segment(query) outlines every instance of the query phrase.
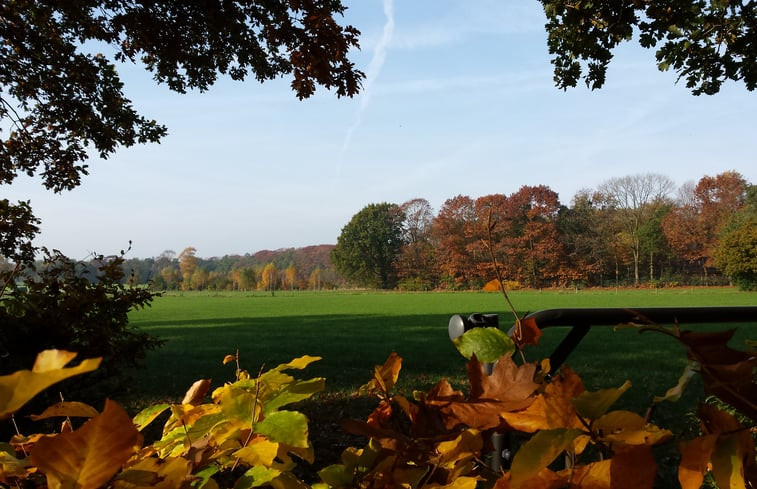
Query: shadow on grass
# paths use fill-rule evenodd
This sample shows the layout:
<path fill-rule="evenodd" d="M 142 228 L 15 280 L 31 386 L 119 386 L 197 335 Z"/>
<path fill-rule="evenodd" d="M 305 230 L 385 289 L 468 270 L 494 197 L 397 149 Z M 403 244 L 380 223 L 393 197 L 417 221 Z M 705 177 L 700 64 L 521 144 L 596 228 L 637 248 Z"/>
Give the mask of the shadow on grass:
<path fill-rule="evenodd" d="M 382 363 L 395 350 L 404 360 L 398 388 L 408 393 L 415 389 L 426 389 L 445 376 L 460 387 L 465 377 L 465 362 L 447 337 L 448 314 L 383 316 L 375 314 L 323 315 L 260 317 L 234 317 L 149 321 L 139 322 L 142 329 L 167 341 L 162 348 L 149 354 L 145 368 L 137 373 L 135 391 L 145 399 L 180 399 L 188 387 L 199 378 L 211 378 L 216 386 L 233 379 L 235 365 L 222 365 L 223 356 L 239 350 L 241 366 L 254 376 L 261 368 L 268 369 L 302 355 L 321 356 L 322 360 L 311 365 L 306 371 L 293 373 L 299 378 L 326 377 L 328 392 L 350 393 L 370 379 L 373 366 Z M 583 378 L 588 389 L 615 387 L 630 379 L 634 386 L 626 395 L 634 406 L 646 406 L 653 395 L 659 395 L 676 383 L 686 361 L 682 348 L 672 339 L 653 333 L 640 334 L 629 330 L 616 332 L 610 327 L 599 327 L 592 330 L 566 361 Z M 558 327 L 545 329 L 539 347 L 526 349 L 527 360 L 536 361 L 548 356 L 567 332 L 567 328 Z M 499 326 L 506 331 L 513 319 L 502 314 Z M 707 330 L 718 328 L 707 324 Z"/>

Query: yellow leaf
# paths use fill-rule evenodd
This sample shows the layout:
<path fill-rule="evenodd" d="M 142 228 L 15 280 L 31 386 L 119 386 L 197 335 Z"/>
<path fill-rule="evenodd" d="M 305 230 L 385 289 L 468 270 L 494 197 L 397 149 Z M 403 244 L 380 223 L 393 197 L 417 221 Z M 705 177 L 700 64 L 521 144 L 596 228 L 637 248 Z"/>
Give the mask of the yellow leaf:
<path fill-rule="evenodd" d="M 133 489 L 137 487 L 146 487 L 175 488 L 184 487 L 193 470 L 191 461 L 181 458 L 171 457 L 164 459 L 153 457 L 145 457 L 121 472 L 117 477 L 113 485 L 114 489 Z"/>
<path fill-rule="evenodd" d="M 624 384 L 618 388 L 603 389 L 593 392 L 585 391 L 572 401 L 575 408 L 580 415 L 590 420 L 594 420 L 605 414 L 612 404 L 625 392 L 631 387 L 631 382 L 626 380 Z"/>
<path fill-rule="evenodd" d="M 224 358 L 222 363 L 225 365 L 229 363 L 235 362 L 236 358 L 234 355 L 226 355 Z"/>
<path fill-rule="evenodd" d="M 89 405 L 79 402 L 61 402 L 47 408 L 40 415 L 30 415 L 29 417 L 34 421 L 55 417 L 85 417 L 90 418 L 98 415 L 99 413 L 96 409 Z"/>
<path fill-rule="evenodd" d="M 422 486 L 427 489 L 474 489 L 477 487 L 478 479 L 473 477 L 458 477 L 451 484 L 441 485 L 436 483 L 428 484 Z"/>
<path fill-rule="evenodd" d="M 619 411 L 613 411 L 601 417 L 592 424 L 592 431 L 598 434 L 599 439 L 610 442 L 621 443 L 627 445 L 654 445 L 672 437 L 672 433 L 668 430 L 660 428 L 652 424 L 647 424 L 643 418 L 637 414 L 629 411 L 617 410 Z"/>
<path fill-rule="evenodd" d="M 273 464 L 279 449 L 279 443 L 273 442 L 261 437 L 252 440 L 248 445 L 236 451 L 233 455 L 237 457 L 250 466 L 256 466 L 261 465 L 270 468 Z"/>
<path fill-rule="evenodd" d="M 279 371 L 291 369 L 302 370 L 311 364 L 322 359 L 322 357 L 305 355 L 304 356 L 298 357 L 287 363 L 279 365 L 270 371 Z"/>
<path fill-rule="evenodd" d="M 52 349 L 40 352 L 37 356 L 33 366 L 32 371 L 38 373 L 61 369 L 76 357 L 78 353 L 62 350 Z"/>
<path fill-rule="evenodd" d="M 556 473 L 564 481 L 564 484 L 556 487 L 564 487 L 568 480 L 571 482 L 571 488 L 590 489 L 611 489 L 611 466 L 612 460 L 605 460 L 581 466 L 562 470 Z"/>
<path fill-rule="evenodd" d="M 5 419 L 19 409 L 37 394 L 51 385 L 72 376 L 95 370 L 101 362 L 101 358 L 87 359 L 77 366 L 68 368 L 63 367 L 75 357 L 76 353 L 57 350 L 47 350 L 39 354 L 32 370 L 21 370 L 9 375 L 0 377 L 0 419 Z"/>
<path fill-rule="evenodd" d="M 455 464 L 461 460 L 466 460 L 478 456 L 482 450 L 483 444 L 482 438 L 479 432 L 475 430 L 467 430 L 463 432 L 454 440 L 439 443 L 435 449 L 440 455 L 439 465 L 448 468 L 452 468 Z"/>
<path fill-rule="evenodd" d="M 584 434 L 579 430 L 562 428 L 539 431 L 519 449 L 513 460 L 511 473 L 513 478 L 511 484 L 513 488 L 528 487 L 527 482 L 554 461 L 556 457 L 564 451 L 572 448 L 576 439 Z"/>
<path fill-rule="evenodd" d="M 41 439 L 37 443 L 31 453 L 31 461 L 47 476 L 48 486 L 52 489 L 75 487 L 82 489 L 96 489 L 105 484 L 135 452 L 142 441 L 142 437 L 125 411 L 113 401 L 107 400 L 103 413 L 86 422 L 83 426 L 74 432 Z"/>

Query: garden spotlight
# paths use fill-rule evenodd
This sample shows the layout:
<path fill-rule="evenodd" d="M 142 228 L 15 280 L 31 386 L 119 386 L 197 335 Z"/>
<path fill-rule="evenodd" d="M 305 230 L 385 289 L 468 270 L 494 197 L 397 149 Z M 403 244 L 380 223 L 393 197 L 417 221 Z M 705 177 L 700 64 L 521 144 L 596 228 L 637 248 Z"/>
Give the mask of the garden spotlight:
<path fill-rule="evenodd" d="M 466 318 L 459 314 L 454 315 L 450 318 L 448 326 L 448 331 L 450 339 L 453 341 L 471 329 L 478 327 L 499 327 L 498 318 L 498 314 L 473 313 L 467 318 Z"/>

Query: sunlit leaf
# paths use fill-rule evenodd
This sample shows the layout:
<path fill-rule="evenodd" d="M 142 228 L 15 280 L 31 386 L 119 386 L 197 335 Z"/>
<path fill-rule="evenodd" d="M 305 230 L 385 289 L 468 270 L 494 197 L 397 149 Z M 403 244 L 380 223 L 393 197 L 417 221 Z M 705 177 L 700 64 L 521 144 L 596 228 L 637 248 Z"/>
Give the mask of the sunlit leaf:
<path fill-rule="evenodd" d="M 31 453 L 31 461 L 48 477 L 48 483 L 52 488 L 61 487 L 78 487 L 82 489 L 95 489 L 106 483 L 132 455 L 141 444 L 142 438 L 126 412 L 113 401 L 107 400 L 102 414 L 91 419 L 76 431 L 42 439 L 38 441 Z"/>
<path fill-rule="evenodd" d="M 286 385 L 272 396 L 271 398 L 267 399 L 263 407 L 263 414 L 267 416 L 270 413 L 279 409 L 284 406 L 310 398 L 316 393 L 324 390 L 326 381 L 323 377 L 307 380 L 295 380 Z"/>
<path fill-rule="evenodd" d="M 476 489 L 478 482 L 478 478 L 472 477 L 457 477 L 449 484 L 444 485 L 435 483 L 426 484 L 422 487 L 425 489 Z"/>
<path fill-rule="evenodd" d="M 596 432 L 601 440 L 628 445 L 655 445 L 672 437 L 672 433 L 666 429 L 662 429 L 652 424 L 647 424 L 643 417 L 635 413 L 628 411 L 619 410 L 613 411 L 601 417 L 592 424 L 592 431 Z"/>
<path fill-rule="evenodd" d="M 307 418 L 301 413 L 294 411 L 279 411 L 271 414 L 262 421 L 255 424 L 254 428 L 256 433 L 262 434 L 274 441 L 295 447 L 307 448 L 309 446 Z"/>
<path fill-rule="evenodd" d="M 528 318 L 521 320 L 516 320 L 516 324 L 512 331 L 512 338 L 519 348 L 528 345 L 538 345 L 539 340 L 542 335 L 542 331 L 541 330 L 536 322 L 535 318 Z"/>
<path fill-rule="evenodd" d="M 205 397 L 210 389 L 211 381 L 210 379 L 201 379 L 194 382 L 190 389 L 186 393 L 180 404 L 188 404 L 197 405 L 202 404 Z"/>
<path fill-rule="evenodd" d="M 557 487 L 561 488 L 566 486 L 568 481 L 572 482 L 571 488 L 582 489 L 611 489 L 611 471 L 612 459 L 592 463 L 574 468 L 568 468 L 557 472 L 557 475 L 564 481 L 563 484 Z"/>
<path fill-rule="evenodd" d="M 303 370 L 311 364 L 322 359 L 322 357 L 305 355 L 294 359 L 287 363 L 281 364 L 270 370 L 273 371 L 279 371 L 293 369 L 299 370 Z"/>
<path fill-rule="evenodd" d="M 367 383 L 362 386 L 358 389 L 358 394 L 363 395 L 371 394 L 377 390 L 381 392 L 385 395 L 392 390 L 398 378 L 402 365 L 402 358 L 396 352 L 392 352 L 383 365 L 375 365 L 373 378 Z"/>
<path fill-rule="evenodd" d="M 513 460 L 511 471 L 511 486 L 516 489 L 522 487 L 532 477 L 555 460 L 561 453 L 572 448 L 575 439 L 584 433 L 578 429 L 552 429 L 538 432 L 518 450 Z"/>
<path fill-rule="evenodd" d="M 165 403 L 161 403 L 144 409 L 137 414 L 133 419 L 133 421 L 138 430 L 141 431 L 148 425 L 169 408 L 169 404 Z"/>
<path fill-rule="evenodd" d="M 63 401 L 47 408 L 40 415 L 30 415 L 29 418 L 35 421 L 55 417 L 83 417 L 90 418 L 98 415 L 99 413 L 96 409 L 89 405 L 79 402 L 71 402 Z"/>
<path fill-rule="evenodd" d="M 236 357 L 233 355 L 226 355 L 223 360 L 222 363 L 225 365 L 236 361 Z"/>
<path fill-rule="evenodd" d="M 77 353 L 63 350 L 52 349 L 40 352 L 37 356 L 33 366 L 32 371 L 36 373 L 42 373 L 54 370 L 59 370 L 63 368 L 77 356 Z"/>
<path fill-rule="evenodd" d="M 536 396 L 532 404 L 523 410 L 514 412 L 502 412 L 501 416 L 511 428 L 521 431 L 530 432 L 549 429 L 568 428 L 583 429 L 584 425 L 579 418 L 571 401 L 583 392 L 585 388 L 580 378 L 568 366 L 563 366 L 558 376 L 554 377 L 550 383 L 545 387 L 544 393 Z"/>
<path fill-rule="evenodd" d="M 0 444 L 0 482 L 8 482 L 9 479 L 14 478 L 23 479 L 27 474 L 27 469 L 31 466 L 30 462 L 27 458 L 21 459 L 16 458 L 15 451 L 11 445 L 5 444 Z"/>
<path fill-rule="evenodd" d="M 279 449 L 279 444 L 262 438 L 258 438 L 252 440 L 248 445 L 234 452 L 234 457 L 237 457 L 250 466 L 263 465 L 261 466 L 271 467 Z"/>
<path fill-rule="evenodd" d="M 682 395 L 684 390 L 691 380 L 693 378 L 699 373 L 699 364 L 695 361 L 689 360 L 686 365 L 683 372 L 678 381 L 677 385 L 668 389 L 664 396 L 656 396 L 653 398 L 653 402 L 657 403 L 665 401 L 670 401 L 674 402 L 679 400 Z"/>
<path fill-rule="evenodd" d="M 505 355 L 512 354 L 515 350 L 515 345 L 512 339 L 505 333 L 497 328 L 489 327 L 491 328 L 474 328 L 466 332 L 461 336 L 452 341 L 455 346 L 465 358 L 469 359 L 475 354 L 479 361 L 484 362 L 493 362 Z"/>
<path fill-rule="evenodd" d="M 440 455 L 438 464 L 443 467 L 451 468 L 461 460 L 467 460 L 479 456 L 483 446 L 483 441 L 480 433 L 475 430 L 466 430 L 453 440 L 442 442 L 437 445 L 436 450 Z"/>
<path fill-rule="evenodd" d="M 603 389 L 592 392 L 587 391 L 582 393 L 576 398 L 571 401 L 579 415 L 590 420 L 594 420 L 605 414 L 610 407 L 616 402 L 619 397 L 631 387 L 631 381 L 626 381 L 621 387 L 617 388 Z"/>
<path fill-rule="evenodd" d="M 6 418 L 16 411 L 37 394 L 48 387 L 60 381 L 70 377 L 95 370 L 100 365 L 101 359 L 97 358 L 83 360 L 79 365 L 68 368 L 63 367 L 77 355 L 75 353 L 58 350 L 47 350 L 39 354 L 32 370 L 21 370 L 9 375 L 0 377 L 0 419 Z"/>
<path fill-rule="evenodd" d="M 167 458 L 145 457 L 140 459 L 117 475 L 113 485 L 115 489 L 133 489 L 137 487 L 176 488 L 183 487 L 191 476 L 192 462 L 184 458 L 172 457 Z M 198 472 L 197 476 L 202 477 Z"/>
<path fill-rule="evenodd" d="M 281 475 L 281 471 L 276 469 L 260 466 L 255 466 L 246 471 L 237 481 L 233 489 L 246 489 L 254 487 L 258 487 L 268 485 L 275 479 Z"/>

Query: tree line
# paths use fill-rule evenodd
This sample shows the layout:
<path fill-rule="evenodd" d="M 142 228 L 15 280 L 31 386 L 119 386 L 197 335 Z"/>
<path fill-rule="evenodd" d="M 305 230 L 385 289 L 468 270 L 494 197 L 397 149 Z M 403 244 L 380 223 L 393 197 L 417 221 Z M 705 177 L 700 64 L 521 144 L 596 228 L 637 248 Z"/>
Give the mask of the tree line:
<path fill-rule="evenodd" d="M 676 187 L 668 177 L 658 174 L 640 174 L 609 179 L 595 188 L 580 190 L 567 206 L 561 203 L 557 193 L 545 185 L 524 186 L 510 195 L 494 194 L 473 198 L 463 194 L 447 199 L 436 213 L 425 198 L 416 198 L 401 204 L 377 203 L 366 205 L 343 227 L 336 244 L 294 248 L 204 259 L 196 256 L 196 248 L 188 247 L 181 252 L 167 251 L 151 259 L 126 259 L 123 265 L 132 284 L 147 283 L 157 290 L 312 290 L 348 287 L 412 290 L 463 290 L 487 288 L 497 289 L 495 263 L 510 288 L 718 285 L 736 284 L 747 290 L 757 288 L 757 188 L 736 171 L 729 171 Z"/>
<path fill-rule="evenodd" d="M 331 256 L 334 266 L 350 285 L 411 290 L 450 289 L 478 289 L 492 285 L 496 266 L 511 287 L 713 285 L 735 283 L 746 289 L 757 288 L 757 188 L 734 170 L 705 177 L 677 188 L 666 175 L 642 174 L 609 179 L 595 189 L 581 189 L 567 206 L 549 186 L 524 186 L 511 195 L 495 194 L 474 198 L 462 194 L 448 199 L 435 214 L 428 201 L 419 197 L 399 205 L 390 203 L 370 204 L 357 213 L 342 230 Z"/>

